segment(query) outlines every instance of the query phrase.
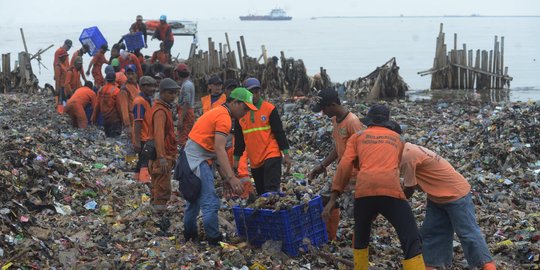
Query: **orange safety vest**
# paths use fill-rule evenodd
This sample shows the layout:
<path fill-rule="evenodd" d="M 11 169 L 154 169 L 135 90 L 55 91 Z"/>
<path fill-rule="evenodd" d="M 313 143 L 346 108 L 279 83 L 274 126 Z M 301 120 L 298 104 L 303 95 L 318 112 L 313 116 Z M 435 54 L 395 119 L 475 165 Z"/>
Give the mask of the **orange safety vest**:
<path fill-rule="evenodd" d="M 162 24 L 160 23 L 156 28 L 157 31 L 159 31 L 159 36 L 160 34 L 159 40 L 163 41 L 170 40 L 170 41 L 174 41 L 174 37 L 172 33 L 172 29 L 171 27 L 168 23 Z M 171 31 L 169 35 L 170 36 L 166 36 L 168 31 Z"/>
<path fill-rule="evenodd" d="M 107 83 L 98 93 L 98 102 L 97 106 L 99 106 L 99 110 L 94 110 L 101 112 L 103 116 L 104 123 L 112 123 L 121 122 L 121 116 L 118 110 L 117 101 L 117 97 L 120 91 L 120 89 L 116 87 L 116 85 L 112 83 Z"/>
<path fill-rule="evenodd" d="M 275 106 L 268 102 L 263 101 L 258 111 L 253 111 L 249 112 L 239 121 L 242 131 L 251 168 L 256 168 L 261 167 L 266 159 L 281 156 L 280 148 L 271 129 L 269 118 L 272 111 L 274 110 Z"/>
<path fill-rule="evenodd" d="M 135 121 L 139 120 L 142 113 L 140 105 L 141 105 L 144 110 L 144 116 L 141 122 L 141 141 L 147 141 L 151 139 L 150 127 L 152 124 L 152 108 L 150 102 L 141 95 L 138 95 L 134 100 L 134 108 L 133 110 L 136 117 Z"/>
<path fill-rule="evenodd" d="M 164 127 L 158 127 L 164 129 L 164 140 L 165 152 L 163 157 L 170 159 L 175 159 L 177 151 L 177 144 L 175 130 L 173 120 L 172 112 L 167 106 L 164 102 L 158 99 L 155 102 L 152 108 L 152 123 L 150 126 L 150 134 L 155 141 L 154 130 L 154 117 L 156 112 L 160 110 L 164 111 L 166 115 L 166 122 Z M 157 158 L 162 158 L 158 156 Z"/>
<path fill-rule="evenodd" d="M 204 96 L 201 98 L 202 108 L 203 113 L 205 113 L 210 110 L 223 104 L 226 103 L 226 99 L 227 99 L 225 94 L 223 94 L 219 97 L 218 101 L 217 99 L 214 103 L 211 103 L 211 95 L 208 95 Z"/>

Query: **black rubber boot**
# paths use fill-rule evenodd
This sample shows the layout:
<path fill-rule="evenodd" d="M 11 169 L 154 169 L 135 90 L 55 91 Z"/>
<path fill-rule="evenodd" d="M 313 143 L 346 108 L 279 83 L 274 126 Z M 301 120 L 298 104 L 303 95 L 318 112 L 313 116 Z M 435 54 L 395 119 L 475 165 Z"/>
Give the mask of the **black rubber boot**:
<path fill-rule="evenodd" d="M 198 239 L 198 234 L 197 232 L 191 233 L 184 232 L 184 237 L 186 242 L 191 241 L 195 243 L 198 242 L 199 238 Z"/>
<path fill-rule="evenodd" d="M 219 237 L 213 238 L 208 238 L 208 244 L 212 246 L 218 246 L 220 241 L 224 240 L 223 239 L 222 235 L 217 236 Z"/>

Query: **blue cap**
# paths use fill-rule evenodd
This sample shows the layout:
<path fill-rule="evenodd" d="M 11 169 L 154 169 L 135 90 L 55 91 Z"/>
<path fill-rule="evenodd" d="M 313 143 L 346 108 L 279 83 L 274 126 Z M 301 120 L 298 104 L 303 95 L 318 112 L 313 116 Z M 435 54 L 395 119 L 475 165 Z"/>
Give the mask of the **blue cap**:
<path fill-rule="evenodd" d="M 105 74 L 114 74 L 116 73 L 113 66 L 111 65 L 107 65 L 109 66 L 106 66 L 105 70 Z"/>
<path fill-rule="evenodd" d="M 249 78 L 244 81 L 244 87 L 250 90 L 257 88 L 261 89 L 261 85 L 259 80 L 255 78 Z"/>
<path fill-rule="evenodd" d="M 167 16 L 165 15 L 161 15 L 160 17 L 160 21 L 166 21 L 167 20 Z"/>
<path fill-rule="evenodd" d="M 126 74 L 128 72 L 136 72 L 137 70 L 136 66 L 133 64 L 128 64 L 129 65 L 126 65 L 125 70 Z"/>

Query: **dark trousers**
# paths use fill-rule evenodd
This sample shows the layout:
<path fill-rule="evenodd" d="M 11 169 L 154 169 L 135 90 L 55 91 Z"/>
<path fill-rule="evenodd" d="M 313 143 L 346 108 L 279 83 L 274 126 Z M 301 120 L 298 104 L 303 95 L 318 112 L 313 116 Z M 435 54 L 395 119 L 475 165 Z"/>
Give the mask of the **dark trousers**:
<path fill-rule="evenodd" d="M 117 122 L 109 123 L 106 122 L 102 125 L 104 125 L 104 129 L 106 137 L 117 137 L 121 135 L 122 129 L 122 124 L 121 122 Z"/>
<path fill-rule="evenodd" d="M 169 54 L 169 63 L 171 60 L 172 55 L 171 53 L 171 49 L 174 43 L 174 40 L 165 40 L 167 41 L 163 41 L 165 51 Z"/>
<path fill-rule="evenodd" d="M 142 151 L 143 148 L 144 150 L 145 141 L 141 141 L 141 150 L 138 154 L 138 161 L 136 165 L 135 171 L 136 173 L 140 172 L 140 169 L 144 167 L 148 167 L 149 160 L 148 159 L 145 155 L 141 155 Z"/>
<path fill-rule="evenodd" d="M 261 195 L 267 192 L 279 192 L 282 172 L 281 169 L 282 157 L 276 157 L 274 158 L 270 158 L 265 160 L 263 166 L 256 168 L 252 168 L 251 172 L 254 179 L 256 188 L 258 195 Z"/>
<path fill-rule="evenodd" d="M 354 210 L 355 228 L 354 249 L 363 249 L 368 248 L 372 222 L 375 217 L 379 214 L 383 215 L 392 225 L 396 231 L 401 244 L 405 259 L 409 259 L 422 253 L 421 248 L 421 238 L 411 209 L 407 201 L 387 196 L 371 196 L 369 197 L 362 197 L 355 199 Z"/>

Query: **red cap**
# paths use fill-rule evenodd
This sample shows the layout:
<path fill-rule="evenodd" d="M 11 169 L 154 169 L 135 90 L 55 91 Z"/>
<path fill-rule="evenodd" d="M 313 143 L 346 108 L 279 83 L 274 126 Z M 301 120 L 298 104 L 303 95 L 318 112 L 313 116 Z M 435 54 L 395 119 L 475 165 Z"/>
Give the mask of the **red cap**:
<path fill-rule="evenodd" d="M 178 72 L 185 71 L 189 71 L 189 70 L 188 66 L 184 63 L 179 63 L 181 64 L 178 64 L 175 70 Z"/>

